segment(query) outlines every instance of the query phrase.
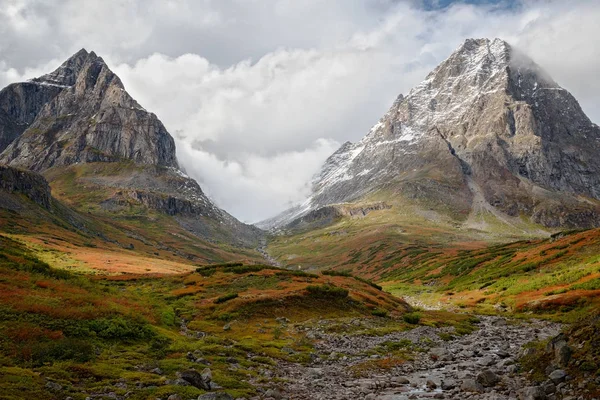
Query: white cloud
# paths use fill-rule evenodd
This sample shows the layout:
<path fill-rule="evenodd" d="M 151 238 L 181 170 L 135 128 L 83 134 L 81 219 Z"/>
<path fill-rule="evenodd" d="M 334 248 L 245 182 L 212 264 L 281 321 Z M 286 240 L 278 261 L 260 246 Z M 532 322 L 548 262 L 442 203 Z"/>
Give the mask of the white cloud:
<path fill-rule="evenodd" d="M 157 114 L 177 140 L 179 157 L 185 168 L 221 206 L 243 220 L 253 221 L 270 216 L 307 195 L 310 177 L 340 142 L 360 139 L 379 118 L 398 94 L 407 92 L 467 37 L 503 37 L 529 54 L 577 98 L 593 120 L 600 121 L 600 109 L 596 100 L 600 82 L 596 75 L 600 61 L 600 47 L 594 45 L 599 33 L 600 3 L 595 1 L 524 0 L 515 6 L 456 4 L 441 10 L 426 11 L 414 5 L 415 1 L 377 0 L 308 0 L 301 2 L 289 0 L 150 0 L 98 1 L 87 0 L 0 0 L 0 84 L 35 76 L 52 69 L 63 59 L 83 46 L 103 56 L 124 82 L 128 90 L 143 106 Z"/>
<path fill-rule="evenodd" d="M 339 147 L 339 143 L 331 140 L 318 139 L 309 147 L 303 150 L 279 153 L 273 156 L 261 156 L 249 153 L 237 157 L 235 161 L 222 160 L 213 154 L 193 147 L 184 142 L 178 141 L 178 157 L 189 175 L 197 178 L 208 196 L 219 204 L 229 204 L 227 210 L 235 215 L 244 216 L 251 222 L 272 215 L 277 211 L 285 209 L 305 199 L 310 193 L 310 187 L 308 183 L 313 175 L 318 172 L 319 167 L 326 158 Z"/>

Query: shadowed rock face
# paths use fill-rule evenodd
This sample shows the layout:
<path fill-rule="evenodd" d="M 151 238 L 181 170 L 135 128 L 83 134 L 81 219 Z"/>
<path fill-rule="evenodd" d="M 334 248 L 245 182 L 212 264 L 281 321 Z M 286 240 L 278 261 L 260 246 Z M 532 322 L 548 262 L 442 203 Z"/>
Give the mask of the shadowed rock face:
<path fill-rule="evenodd" d="M 83 162 L 132 160 L 137 163 L 177 167 L 174 141 L 156 115 L 145 110 L 126 92 L 120 80 L 107 66 L 103 59 L 82 49 L 59 67 L 56 71 L 27 82 L 10 85 L 0 93 L 0 119 L 4 122 L 0 131 L 0 162 L 37 171 L 42 171 L 54 166 L 69 165 Z"/>
<path fill-rule="evenodd" d="M 19 193 L 24 195 L 33 201 L 46 209 L 50 209 L 51 203 L 51 195 L 50 188 L 46 180 L 38 174 L 32 172 L 4 166 L 0 164 L 0 190 L 9 193 Z"/>
<path fill-rule="evenodd" d="M 400 95 L 389 110 L 360 142 L 345 144 L 327 160 L 320 173 L 313 182 L 313 194 L 304 205 L 273 220 L 281 226 L 310 211 L 329 204 L 354 201 L 383 188 L 407 196 L 443 202 L 462 212 L 471 208 L 475 194 L 481 192 L 488 204 L 509 215 L 527 214 L 536 222 L 549 226 L 599 226 L 600 220 L 600 129 L 588 119 L 573 96 L 555 82 L 531 60 L 500 39 L 469 39 L 405 96 Z"/>

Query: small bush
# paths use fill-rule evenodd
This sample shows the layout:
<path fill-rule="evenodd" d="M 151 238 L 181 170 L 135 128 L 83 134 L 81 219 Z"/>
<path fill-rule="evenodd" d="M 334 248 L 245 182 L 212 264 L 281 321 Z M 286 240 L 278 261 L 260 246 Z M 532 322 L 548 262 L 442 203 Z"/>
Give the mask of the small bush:
<path fill-rule="evenodd" d="M 38 343 L 33 346 L 31 350 L 31 360 L 33 364 L 38 366 L 56 361 L 71 360 L 79 362 L 86 362 L 91 360 L 94 355 L 94 347 L 88 340 L 80 339 L 65 338 L 57 341 L 45 342 Z"/>
<path fill-rule="evenodd" d="M 371 286 L 381 291 L 382 287 L 381 286 L 376 284 L 371 281 L 364 278 L 353 275 L 349 272 L 347 271 L 325 270 L 321 274 L 328 276 L 334 276 L 349 277 Z"/>
<path fill-rule="evenodd" d="M 228 268 L 227 267 L 227 272 L 231 272 L 237 274 L 242 274 L 250 272 L 258 272 L 262 270 L 272 268 L 267 266 L 261 265 L 237 265 L 235 266 Z"/>
<path fill-rule="evenodd" d="M 332 276 L 352 277 L 352 275 L 347 271 L 326 270 L 325 270 L 321 272 L 323 275 Z"/>
<path fill-rule="evenodd" d="M 101 319 L 90 321 L 89 327 L 99 337 L 106 339 L 129 340 L 146 339 L 154 337 L 154 333 L 149 325 L 120 317 L 116 318 L 108 319 Z"/>
<path fill-rule="evenodd" d="M 372 311 L 372 315 L 374 316 L 381 317 L 385 318 L 388 317 L 388 312 L 384 310 L 378 309 L 376 309 Z"/>
<path fill-rule="evenodd" d="M 419 324 L 421 316 L 419 313 L 414 312 L 412 313 L 407 313 L 403 315 L 403 320 L 408 323 L 414 325 Z"/>
<path fill-rule="evenodd" d="M 346 298 L 350 292 L 346 289 L 331 285 L 310 285 L 306 287 L 306 289 L 310 295 L 315 297 L 336 298 Z"/>
<path fill-rule="evenodd" d="M 355 279 L 366 284 L 367 284 L 380 291 L 384 290 L 383 289 L 381 286 L 369 280 L 360 277 L 356 277 L 355 275 L 354 279 Z"/>
<path fill-rule="evenodd" d="M 278 276 L 294 276 L 301 277 L 315 278 L 319 277 L 315 274 L 314 274 L 299 270 L 280 270 L 282 271 L 277 271 L 276 274 Z"/>
<path fill-rule="evenodd" d="M 238 293 L 231 293 L 221 296 L 214 300 L 215 305 L 216 304 L 220 304 L 236 298 L 238 297 Z"/>
<path fill-rule="evenodd" d="M 205 277 L 209 277 L 213 275 L 216 271 L 216 268 L 214 267 L 200 267 L 196 269 L 196 272 Z"/>

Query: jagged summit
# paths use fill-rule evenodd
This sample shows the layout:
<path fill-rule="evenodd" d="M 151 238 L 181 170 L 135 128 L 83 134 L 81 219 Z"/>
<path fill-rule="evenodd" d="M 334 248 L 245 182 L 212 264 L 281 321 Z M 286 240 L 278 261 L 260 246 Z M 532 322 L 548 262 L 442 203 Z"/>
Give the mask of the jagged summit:
<path fill-rule="evenodd" d="M 126 91 L 120 79 L 110 69 L 103 60 L 94 53 L 82 49 L 71 57 L 53 72 L 27 82 L 10 85 L 0 92 L 0 120 L 4 119 L 5 134 L 0 128 L 0 162 L 15 166 L 41 171 L 57 165 L 68 165 L 84 162 L 130 160 L 140 164 L 157 165 L 178 168 L 175 152 L 174 140 L 157 117 L 140 106 Z"/>
<path fill-rule="evenodd" d="M 313 194 L 303 205 L 285 213 L 284 223 L 329 204 L 355 201 L 382 189 L 406 196 L 439 203 L 466 214 L 480 195 L 495 209 L 514 217 L 524 214 L 532 217 L 535 222 L 553 226 L 567 225 L 588 226 L 600 224 L 600 130 L 587 117 L 573 96 L 555 82 L 531 59 L 501 39 L 467 39 L 464 43 L 405 96 L 400 95 L 389 110 L 361 141 L 353 144 L 346 143 L 328 159 L 313 182 Z M 282 216 L 274 219 L 281 226 Z"/>
<path fill-rule="evenodd" d="M 76 83 L 77 77 L 87 62 L 100 63 L 104 64 L 104 61 L 93 52 L 89 53 L 86 49 L 83 48 L 69 58 L 54 71 L 37 78 L 31 79 L 31 82 L 43 84 L 56 85 L 60 87 L 71 87 Z"/>

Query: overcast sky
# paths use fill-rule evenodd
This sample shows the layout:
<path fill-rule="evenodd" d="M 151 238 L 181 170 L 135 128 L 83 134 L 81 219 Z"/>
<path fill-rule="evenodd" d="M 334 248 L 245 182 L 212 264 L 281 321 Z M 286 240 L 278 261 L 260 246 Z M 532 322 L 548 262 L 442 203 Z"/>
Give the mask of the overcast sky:
<path fill-rule="evenodd" d="M 406 93 L 468 37 L 500 37 L 521 48 L 550 73 L 557 82 L 573 93 L 593 121 L 600 122 L 600 77 L 600 0 L 522 0 L 457 2 L 448 0 L 107 0 L 0 0 L 0 86 L 49 72 L 82 47 L 99 54 L 122 79 L 128 91 L 147 109 L 156 113 L 177 141 L 179 162 L 217 204 L 245 222 L 253 222 L 269 217 L 306 198 L 310 191 L 310 180 L 326 158 L 344 142 L 361 139 L 400 93 Z"/>

